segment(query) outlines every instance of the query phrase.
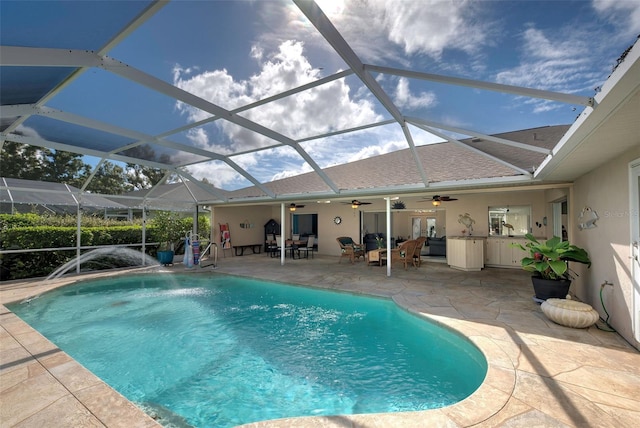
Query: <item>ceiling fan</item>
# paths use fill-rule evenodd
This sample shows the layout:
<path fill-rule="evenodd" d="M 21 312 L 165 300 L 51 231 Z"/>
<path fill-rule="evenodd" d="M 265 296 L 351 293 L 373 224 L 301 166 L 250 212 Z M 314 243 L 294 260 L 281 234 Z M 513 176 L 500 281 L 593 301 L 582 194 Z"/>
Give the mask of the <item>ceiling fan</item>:
<path fill-rule="evenodd" d="M 440 206 L 441 202 L 446 202 L 459 200 L 456 198 L 450 198 L 449 196 L 435 195 L 434 196 L 430 198 L 426 198 L 419 202 L 427 201 L 431 201 L 434 206 Z"/>
<path fill-rule="evenodd" d="M 306 206 L 304 205 L 299 205 L 294 203 L 290 203 L 288 207 L 291 212 L 295 211 L 298 208 L 303 208 Z"/>
<path fill-rule="evenodd" d="M 362 202 L 357 200 L 353 200 L 350 202 L 341 202 L 344 204 L 352 205 L 350 206 L 354 209 L 356 209 L 362 205 L 368 205 L 372 203 L 368 202 Z"/>

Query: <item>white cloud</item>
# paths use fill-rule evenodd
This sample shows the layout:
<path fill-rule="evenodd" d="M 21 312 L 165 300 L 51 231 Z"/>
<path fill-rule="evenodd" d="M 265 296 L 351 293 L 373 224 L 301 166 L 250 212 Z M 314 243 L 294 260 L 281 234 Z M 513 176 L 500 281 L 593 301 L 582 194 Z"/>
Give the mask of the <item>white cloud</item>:
<path fill-rule="evenodd" d="M 607 19 L 622 30 L 623 37 L 627 37 L 636 34 L 640 31 L 640 1 L 634 0 L 594 0 L 592 4 L 594 8 L 599 14 Z"/>
<path fill-rule="evenodd" d="M 604 29 L 597 30 L 589 26 L 579 28 L 569 22 L 566 26 L 544 31 L 531 25 L 522 32 L 522 55 L 518 65 L 510 69 L 498 72 L 495 78 L 497 82 L 511 85 L 541 89 L 564 93 L 592 96 L 595 88 L 601 84 L 611 66 L 608 62 L 595 63 L 593 58 L 607 58 L 611 45 L 606 42 L 593 44 L 593 40 L 606 40 L 610 38 Z M 541 99 L 522 98 L 521 103 L 530 107 L 533 113 L 543 113 L 564 108 L 563 104 Z"/>
<path fill-rule="evenodd" d="M 191 175 L 200 180 L 205 178 L 214 186 L 218 188 L 223 188 L 236 187 L 239 180 L 235 171 L 227 165 L 222 165 L 215 161 L 210 162 L 200 163 L 188 167 L 188 170 Z"/>
<path fill-rule="evenodd" d="M 370 145 L 361 149 L 356 152 L 352 153 L 346 160 L 346 162 L 354 162 L 354 161 L 368 158 L 408 148 L 408 144 L 405 138 L 394 140 L 387 140 L 381 145 Z"/>
<path fill-rule="evenodd" d="M 402 47 L 407 54 L 422 53 L 438 58 L 444 49 L 458 49 L 469 53 L 473 52 L 482 44 L 487 33 L 486 29 L 481 20 L 472 19 L 477 10 L 471 1 L 402 1 L 383 1 L 375 2 L 383 17 L 384 26 L 390 40 Z"/>
<path fill-rule="evenodd" d="M 551 35 L 531 26 L 522 33 L 522 59 L 519 65 L 509 70 L 499 72 L 496 77 L 497 82 L 513 85 L 538 88 L 562 92 L 573 93 L 585 90 L 584 79 L 591 69 L 591 65 L 589 53 L 590 46 L 579 32 L 556 31 Z"/>
<path fill-rule="evenodd" d="M 286 168 L 276 173 L 271 176 L 270 181 L 273 181 L 299 175 L 305 173 L 313 171 L 312 167 L 308 163 L 304 162 L 301 166 L 297 166 L 293 168 Z"/>
<path fill-rule="evenodd" d="M 266 54 L 267 49 L 256 45 L 251 52 L 252 57 L 259 62 L 260 70 L 247 80 L 238 81 L 225 70 L 208 70 L 195 75 L 194 69 L 174 67 L 174 85 L 227 109 L 233 109 L 319 79 L 319 69 L 313 67 L 305 56 L 302 42 L 285 41 L 270 55 Z M 327 133 L 380 120 L 380 116 L 375 112 L 373 103 L 368 98 L 355 98 L 346 82 L 342 79 L 279 100 L 275 102 L 239 113 L 244 117 L 264 126 L 275 130 L 288 138 L 294 139 Z M 188 131 L 187 136 L 195 146 L 227 155 L 281 143 L 224 120 L 217 120 L 215 124 L 225 137 L 223 142 L 213 140 L 214 132 L 203 127 Z M 178 102 L 176 107 L 186 115 L 189 121 L 197 121 L 207 118 L 211 114 Z M 292 161 L 291 167 L 298 172 L 304 169 L 304 160 L 297 153 L 289 152 L 282 159 Z M 257 152 L 245 159 L 255 159 L 245 168 L 255 164 L 265 155 Z M 216 180 L 207 177 L 211 182 Z"/>
<path fill-rule="evenodd" d="M 405 78 L 400 78 L 396 87 L 395 98 L 394 102 L 400 107 L 416 108 L 431 107 L 436 104 L 436 95 L 432 92 L 420 92 L 417 96 L 413 95 L 409 87 L 409 81 Z"/>
<path fill-rule="evenodd" d="M 365 0 L 363 1 L 345 1 L 343 6 L 336 11 L 324 10 L 329 18 L 361 57 L 369 61 L 376 61 L 389 59 L 406 62 L 401 53 L 393 53 L 396 46 L 409 55 L 422 54 L 439 59 L 445 49 L 454 49 L 473 54 L 488 41 L 487 37 L 492 33 L 491 23 L 481 17 L 483 5 L 468 0 L 458 1 L 426 0 L 417 1 L 395 0 Z"/>

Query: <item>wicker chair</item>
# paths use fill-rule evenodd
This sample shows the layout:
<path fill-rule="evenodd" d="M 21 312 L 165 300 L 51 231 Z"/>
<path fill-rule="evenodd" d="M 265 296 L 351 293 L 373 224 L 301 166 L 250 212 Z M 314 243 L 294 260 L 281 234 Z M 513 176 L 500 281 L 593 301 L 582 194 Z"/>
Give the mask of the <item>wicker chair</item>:
<path fill-rule="evenodd" d="M 341 250 L 341 256 L 338 263 L 340 263 L 343 257 L 349 258 L 350 262 L 353 264 L 357 258 L 362 257 L 364 260 L 365 254 L 365 248 L 363 245 L 355 243 L 351 237 L 337 237 L 336 240 L 340 246 Z"/>
<path fill-rule="evenodd" d="M 421 237 L 416 238 L 416 246 L 414 252 L 413 259 L 413 263 L 415 267 L 420 267 L 421 265 L 421 252 L 424 245 L 427 239 L 427 238 L 423 236 L 419 236 Z"/>
<path fill-rule="evenodd" d="M 392 267 L 394 262 L 401 262 L 404 266 L 405 270 L 407 269 L 409 262 L 413 263 L 413 256 L 415 252 L 415 249 L 417 242 L 416 240 L 407 240 L 402 243 L 399 247 L 391 250 L 391 260 L 390 262 Z M 388 258 L 388 254 L 384 254 L 381 256 L 381 260 L 389 263 Z"/>

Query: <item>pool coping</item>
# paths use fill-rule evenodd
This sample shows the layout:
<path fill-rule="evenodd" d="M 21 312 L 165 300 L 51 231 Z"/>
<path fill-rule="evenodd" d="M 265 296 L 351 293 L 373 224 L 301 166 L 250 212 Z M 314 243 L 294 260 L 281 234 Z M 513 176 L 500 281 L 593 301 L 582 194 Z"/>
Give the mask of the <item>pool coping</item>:
<path fill-rule="evenodd" d="M 482 322 L 462 314 L 460 309 L 432 290 L 425 291 L 423 286 L 413 278 L 402 278 L 403 273 L 398 271 L 398 278 L 388 278 L 369 268 L 347 282 L 340 272 L 328 273 L 321 267 L 315 274 L 301 275 L 299 271 L 292 275 L 290 268 L 274 267 L 263 268 L 260 260 L 258 272 L 247 272 L 247 265 L 230 263 L 229 267 L 218 272 L 358 294 L 362 294 L 391 299 L 400 307 L 419 316 L 427 318 L 468 338 L 481 350 L 487 360 L 487 374 L 481 386 L 467 398 L 455 404 L 438 409 L 410 412 L 325 416 L 311 416 L 262 421 L 243 425 L 251 428 L 297 426 L 304 427 L 357 425 L 370 426 L 391 426 L 442 425 L 455 426 L 498 425 L 510 420 L 525 419 L 534 415 L 545 418 L 545 426 L 575 426 L 580 417 L 563 410 L 561 400 L 535 397 L 529 402 L 521 390 L 522 382 L 532 375 L 539 376 L 538 382 L 555 381 L 556 373 L 537 373 L 521 361 L 522 348 L 544 342 L 545 338 L 531 338 L 521 332 L 507 332 L 502 319 L 489 320 L 478 315 Z M 121 426 L 122 421 L 134 414 L 141 419 L 134 423 L 130 418 L 127 426 L 159 426 L 156 422 L 96 377 L 83 383 L 79 391 L 75 377 L 60 376 L 61 366 L 71 363 L 66 358 L 59 357 L 62 364 L 53 365 L 54 358 L 45 352 L 56 347 L 3 307 L 0 319 L 3 349 L 7 333 L 66 389 L 76 398 L 91 390 L 95 382 L 100 382 L 100 394 L 80 402 L 86 414 L 91 414 L 107 426 Z M 640 354 L 619 338 L 595 345 L 624 350 L 622 371 L 629 380 L 631 390 L 640 385 Z M 600 333 L 564 328 L 545 321 L 549 331 L 540 332 L 557 342 L 587 334 L 591 337 Z M 38 288 L 31 285 L 0 290 L 0 303 L 20 300 Z M 451 284 L 446 281 L 434 282 L 437 291 L 454 292 L 452 283 L 458 282 L 462 287 L 478 281 L 457 275 Z M 622 420 L 640 415 L 632 409 L 640 403 L 624 393 Z M 111 408 L 114 404 L 125 411 L 116 421 L 104 416 L 100 409 Z M 527 298 L 508 302 L 517 314 Z M 53 288 L 91 277 L 85 275 L 75 278 L 67 278 Z M 534 306 L 531 313 L 535 322 L 544 321 L 539 310 Z M 78 362 L 74 369 L 64 366 L 68 372 L 88 372 Z M 618 418 L 606 412 L 603 422 L 620 422 Z M 36 335 L 47 344 L 34 346 L 31 342 Z M 122 271 L 113 273 L 99 273 L 99 277 L 122 274 Z M 515 314 L 505 313 L 500 316 L 507 320 Z M 544 404 L 552 405 L 552 410 L 542 409 Z M 209 273 L 212 271 L 197 270 L 192 273 Z M 627 365 L 630 358 L 633 362 L 631 370 Z M 173 272 L 187 272 L 179 268 Z M 6 389 L 3 385 L 3 403 Z M 541 395 L 533 389 L 532 395 Z M 15 388 L 20 388 L 22 384 L 16 383 Z M 0 370 L 0 376 L 5 376 L 5 372 Z M 111 391 L 106 395 L 105 387 Z M 592 407 L 588 399 L 587 406 Z"/>

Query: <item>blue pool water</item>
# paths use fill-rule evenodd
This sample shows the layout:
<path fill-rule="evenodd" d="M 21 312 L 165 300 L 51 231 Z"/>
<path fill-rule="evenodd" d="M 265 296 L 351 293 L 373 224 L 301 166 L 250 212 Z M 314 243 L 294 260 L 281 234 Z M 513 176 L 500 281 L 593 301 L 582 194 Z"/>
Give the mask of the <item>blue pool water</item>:
<path fill-rule="evenodd" d="M 477 389 L 486 374 L 486 361 L 480 351 L 464 338 L 397 308 L 392 301 L 221 275 L 171 275 L 166 274 L 138 275 L 83 282 L 47 293 L 27 304 L 12 304 L 10 309 L 90 370 L 132 401 L 165 417 L 168 413 L 176 419 L 196 427 L 227 427 L 259 420 L 296 416 L 408 411 L 438 408 L 460 401 Z"/>

